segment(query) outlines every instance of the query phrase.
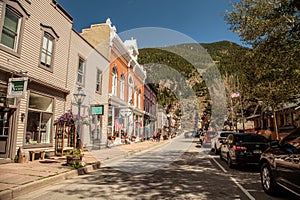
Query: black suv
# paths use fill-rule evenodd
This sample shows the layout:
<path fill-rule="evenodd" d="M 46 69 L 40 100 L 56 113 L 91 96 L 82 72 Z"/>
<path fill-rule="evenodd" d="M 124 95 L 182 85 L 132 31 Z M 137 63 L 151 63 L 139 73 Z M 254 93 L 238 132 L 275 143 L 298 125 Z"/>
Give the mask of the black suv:
<path fill-rule="evenodd" d="M 226 139 L 225 141 L 220 141 L 221 143 L 220 154 L 220 158 L 226 160 L 228 164 L 229 167 L 233 167 L 234 165 L 249 164 L 254 164 L 258 165 L 260 160 L 261 153 L 267 149 L 269 144 L 269 141 L 263 136 L 256 134 L 252 134 L 237 133 L 233 134 L 229 134 Z"/>
<path fill-rule="evenodd" d="M 295 194 L 300 197 L 300 128 L 293 131 L 279 142 L 280 141 L 270 141 L 270 147 L 261 155 L 260 164 L 260 170 L 261 180 L 262 186 L 265 192 L 272 195 L 276 194 L 279 190 L 278 191 L 279 186 Z"/>

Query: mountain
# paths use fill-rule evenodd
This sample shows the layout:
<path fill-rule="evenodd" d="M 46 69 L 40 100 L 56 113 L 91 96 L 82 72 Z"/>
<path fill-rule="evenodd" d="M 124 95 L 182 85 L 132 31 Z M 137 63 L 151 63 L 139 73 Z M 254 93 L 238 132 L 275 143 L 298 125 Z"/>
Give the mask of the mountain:
<path fill-rule="evenodd" d="M 195 106 L 199 106 L 198 114 L 204 111 L 210 114 L 210 100 L 209 91 L 213 91 L 218 90 L 218 86 L 213 85 L 212 88 L 208 88 L 213 84 L 208 85 L 210 80 L 221 79 L 228 73 L 234 73 L 237 64 L 236 59 L 238 54 L 244 53 L 244 51 L 248 51 L 248 49 L 237 44 L 227 41 L 219 41 L 221 42 L 194 44 L 183 44 L 160 48 L 145 48 L 139 50 L 139 55 L 138 62 L 143 65 L 147 73 L 147 82 L 156 84 L 158 91 L 158 103 L 164 107 L 168 113 L 183 113 L 182 110 L 189 113 L 195 110 Z M 196 102 L 192 101 L 196 98 Z M 182 105 L 184 101 L 186 105 Z M 192 106 L 190 102 L 194 102 Z M 177 110 L 181 109 L 181 112 Z M 199 105 L 194 105 L 195 103 Z"/>

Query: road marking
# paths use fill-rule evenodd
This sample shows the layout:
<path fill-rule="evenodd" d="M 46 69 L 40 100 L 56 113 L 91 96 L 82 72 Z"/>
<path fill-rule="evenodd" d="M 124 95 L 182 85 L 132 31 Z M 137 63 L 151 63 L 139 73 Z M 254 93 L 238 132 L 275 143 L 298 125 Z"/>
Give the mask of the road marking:
<path fill-rule="evenodd" d="M 239 184 L 235 178 L 231 177 L 230 178 L 240 189 L 250 200 L 255 200 L 255 199 L 243 186 Z M 221 169 L 224 173 L 228 173 L 228 171 L 216 160 L 210 155 L 209 156 Z"/>
<path fill-rule="evenodd" d="M 255 200 L 255 198 L 243 187 L 239 184 L 235 178 L 231 177 L 230 178 L 242 191 L 242 193 L 243 191 L 245 195 L 251 200 Z"/>
<path fill-rule="evenodd" d="M 224 173 L 227 173 L 227 170 L 218 162 L 210 155 L 209 156 L 221 169 Z"/>

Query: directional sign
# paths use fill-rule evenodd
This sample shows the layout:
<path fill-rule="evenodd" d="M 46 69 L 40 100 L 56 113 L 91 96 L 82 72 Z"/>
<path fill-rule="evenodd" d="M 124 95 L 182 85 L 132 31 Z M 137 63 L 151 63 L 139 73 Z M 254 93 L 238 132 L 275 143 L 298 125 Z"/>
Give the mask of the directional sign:
<path fill-rule="evenodd" d="M 132 113 L 131 109 L 127 108 L 122 108 L 124 109 L 120 109 L 120 115 L 123 117 L 129 117 Z"/>

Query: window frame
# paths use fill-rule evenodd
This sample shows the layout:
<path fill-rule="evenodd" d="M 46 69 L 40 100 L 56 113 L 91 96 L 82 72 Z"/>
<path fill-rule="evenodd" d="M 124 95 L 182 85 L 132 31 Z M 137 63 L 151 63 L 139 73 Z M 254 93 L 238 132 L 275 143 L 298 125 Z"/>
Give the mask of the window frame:
<path fill-rule="evenodd" d="M 96 76 L 96 92 L 100 94 L 102 94 L 102 84 L 103 74 L 101 70 L 99 69 L 97 69 Z M 98 86 L 98 90 L 97 88 Z"/>
<path fill-rule="evenodd" d="M 134 82 L 132 77 L 131 74 L 128 78 L 128 103 L 132 104 L 134 103 L 133 100 L 134 84 Z"/>
<path fill-rule="evenodd" d="M 118 72 L 116 67 L 113 67 L 112 72 L 112 95 L 117 96 L 118 80 Z"/>
<path fill-rule="evenodd" d="M 56 43 L 59 38 L 59 37 L 52 27 L 50 26 L 45 25 L 41 23 L 40 25 L 41 27 L 42 32 L 41 37 L 40 51 L 39 62 L 39 66 L 44 69 L 48 71 L 53 72 L 53 70 L 55 55 Z M 44 65 L 41 60 L 42 60 L 43 46 L 44 38 L 47 36 L 52 38 L 52 47 L 51 58 L 51 62 L 49 66 L 48 67 L 45 63 Z"/>
<path fill-rule="evenodd" d="M 21 50 L 22 46 L 23 38 L 25 23 L 25 19 L 26 19 L 30 16 L 27 12 L 18 1 L 16 1 L 2 0 L 3 4 L 1 15 L 0 26 L 0 50 L 2 50 L 19 58 L 20 58 Z M 2 37 L 3 28 L 7 9 L 9 9 L 17 15 L 19 15 L 18 29 L 18 33 L 17 43 L 13 49 L 1 43 Z"/>
<path fill-rule="evenodd" d="M 42 44 L 40 58 L 40 63 L 41 67 L 46 69 L 50 71 L 53 71 L 53 66 L 54 48 L 55 40 L 53 36 L 47 32 L 44 32 L 44 35 L 42 39 Z M 51 53 L 48 48 L 49 47 L 49 43 L 51 40 L 52 44 Z M 45 50 L 43 43 L 44 45 L 45 38 L 47 41 L 47 47 Z M 51 60 L 49 66 L 47 63 L 47 59 L 50 57 Z M 43 62 L 42 61 L 43 54 L 45 54 L 45 63 Z"/>
<path fill-rule="evenodd" d="M 120 98 L 121 100 L 125 100 L 125 76 L 123 73 L 120 78 Z"/>
<path fill-rule="evenodd" d="M 53 146 L 53 141 L 54 143 L 53 137 L 54 129 L 53 122 L 54 124 L 55 99 L 54 97 L 39 93 L 40 92 L 35 92 L 29 91 L 28 99 L 27 116 L 29 116 L 29 112 L 34 112 L 39 114 L 39 126 L 40 128 L 42 116 L 45 114 L 49 114 L 52 115 L 51 123 L 50 128 L 51 128 L 49 132 L 49 143 L 37 143 L 33 144 L 27 143 L 26 139 L 27 135 L 26 135 L 28 127 L 28 117 L 25 124 L 24 144 L 24 148 L 41 147 L 49 147 Z M 43 110 L 36 108 L 30 108 L 30 99 L 31 95 L 33 95 L 51 99 L 52 105 L 52 109 L 51 111 L 47 110 Z M 38 134 L 41 134 L 42 129 L 38 129 L 38 130 L 40 133 Z"/>
<path fill-rule="evenodd" d="M 85 74 L 86 66 L 86 59 L 85 59 L 81 56 L 78 57 L 77 73 L 76 81 L 77 85 L 84 86 L 85 80 L 85 76 L 86 72 Z M 81 62 L 79 61 L 82 61 L 83 65 L 82 64 L 83 68 L 82 73 L 80 74 L 82 77 L 82 78 L 81 82 L 78 81 L 79 71 L 80 64 Z"/>

